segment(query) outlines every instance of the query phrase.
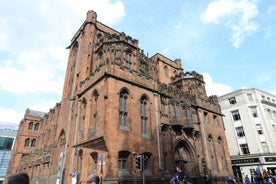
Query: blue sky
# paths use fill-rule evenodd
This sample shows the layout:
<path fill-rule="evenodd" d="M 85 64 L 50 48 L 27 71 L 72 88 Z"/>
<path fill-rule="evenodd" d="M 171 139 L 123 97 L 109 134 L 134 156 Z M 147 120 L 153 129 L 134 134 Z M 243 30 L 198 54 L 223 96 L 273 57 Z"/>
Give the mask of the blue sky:
<path fill-rule="evenodd" d="M 7 122 L 19 123 L 27 108 L 48 112 L 61 98 L 68 55 L 68 50 L 64 49 L 70 44 L 71 38 L 84 21 L 88 10 L 93 10 L 97 12 L 98 20 L 120 32 L 124 32 L 131 37 L 139 40 L 139 47 L 151 56 L 158 52 L 173 60 L 178 58 L 182 60 L 182 64 L 185 71 L 196 71 L 204 76 L 208 95 L 221 95 L 242 88 L 257 88 L 276 95 L 276 64 L 275 60 L 276 56 L 276 0 L 144 0 L 61 0 L 57 1 L 53 0 L 44 1 L 28 0 L 24 1 L 18 0 L 1 0 L 0 23 L 0 121 Z"/>

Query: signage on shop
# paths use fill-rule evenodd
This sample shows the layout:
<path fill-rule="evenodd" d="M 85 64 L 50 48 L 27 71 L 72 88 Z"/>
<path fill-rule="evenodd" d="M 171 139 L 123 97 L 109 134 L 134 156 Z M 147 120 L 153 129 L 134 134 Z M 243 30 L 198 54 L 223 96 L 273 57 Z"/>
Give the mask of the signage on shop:
<path fill-rule="evenodd" d="M 265 157 L 265 161 L 268 162 L 276 162 L 276 157 Z"/>
<path fill-rule="evenodd" d="M 246 159 L 232 160 L 232 164 L 238 164 L 253 163 L 260 162 L 259 159 L 260 158 L 248 158 Z"/>

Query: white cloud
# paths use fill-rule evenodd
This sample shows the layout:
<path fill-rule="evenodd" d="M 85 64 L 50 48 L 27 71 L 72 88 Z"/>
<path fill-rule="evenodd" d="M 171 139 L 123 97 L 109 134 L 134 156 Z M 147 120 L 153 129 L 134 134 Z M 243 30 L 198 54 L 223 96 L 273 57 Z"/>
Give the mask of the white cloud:
<path fill-rule="evenodd" d="M 205 83 L 206 92 L 208 96 L 215 95 L 219 96 L 223 95 L 232 91 L 231 87 L 225 84 L 219 83 L 215 83 L 212 78 L 210 74 L 207 72 L 205 72 L 201 75 L 203 75 Z"/>
<path fill-rule="evenodd" d="M 243 42 L 245 38 L 249 36 L 258 29 L 258 24 L 252 20 L 259 15 L 258 8 L 256 4 L 256 1 L 252 0 L 216 0 L 218 1 L 213 1 L 209 4 L 201 18 L 202 22 L 209 23 L 220 24 L 220 22 L 223 22 L 225 26 L 230 27 L 233 32 L 232 38 L 230 39 L 234 47 L 239 48 Z"/>
<path fill-rule="evenodd" d="M 96 11 L 99 20 L 105 24 L 113 24 L 117 22 L 125 16 L 125 10 L 122 1 L 118 0 L 113 1 L 107 0 L 85 0 L 81 2 L 71 0 L 62 2 L 50 0 L 42 2 L 36 1 L 31 1 L 32 6 L 25 5 L 18 11 L 11 9 L 12 12 L 8 14 L 0 13 L 0 27 L 4 29 L 0 29 L 0 52 L 4 52 L 12 57 L 4 57 L 1 62 L 0 69 L 0 89 L 14 93 L 51 93 L 61 93 L 67 62 L 68 52 L 65 48 L 70 44 L 70 40 L 81 25 L 85 19 L 87 11 L 92 10 Z M 4 4 L 4 7 L 11 7 L 13 4 Z M 62 6 L 64 8 L 57 8 Z"/>
<path fill-rule="evenodd" d="M 4 122 L 15 123 L 19 124 L 21 120 L 22 120 L 24 116 L 24 112 L 20 113 L 17 112 L 11 109 L 8 109 L 0 108 L 0 116 L 1 122 Z"/>
<path fill-rule="evenodd" d="M 125 10 L 124 5 L 121 0 L 84 0 L 80 1 L 68 0 L 53 1 L 55 0 L 43 1 L 30 0 L 28 1 L 5 1 L 1 2 L 0 22 L 0 51 L 1 55 L 0 62 L 0 93 L 10 93 L 9 96 L 16 95 L 29 96 L 32 100 L 26 104 L 19 105 L 46 112 L 51 108 L 53 108 L 56 102 L 49 102 L 51 97 L 57 95 L 59 98 L 62 92 L 68 56 L 68 50 L 64 49 L 70 44 L 71 39 L 82 24 L 86 17 L 86 13 L 90 10 L 96 11 L 100 22 L 109 25 L 115 24 L 125 16 Z M 22 119 L 24 114 L 3 105 L 8 103 L 0 103 L 0 120 L 8 122 L 18 122 Z M 44 101 L 35 101 L 36 97 L 32 98 L 32 94 L 43 96 Z M 17 102 L 8 102 L 12 104 Z"/>
<path fill-rule="evenodd" d="M 4 66 L 0 68 L 0 88 L 6 91 L 18 94 L 31 93 L 54 93 L 61 94 L 64 80 L 64 73 L 67 54 L 65 48 L 64 51 L 58 48 L 49 47 L 48 49 L 44 50 L 38 50 L 31 52 L 21 52 L 16 61 L 6 60 Z"/>
<path fill-rule="evenodd" d="M 93 10 L 92 9 L 97 12 L 98 20 L 106 24 L 113 24 L 120 20 L 121 18 L 125 16 L 125 10 L 122 1 L 118 0 L 113 3 L 109 0 L 100 0 L 102 1 L 96 0 L 84 0 L 84 1 L 80 3 L 78 1 L 72 0 L 70 0 L 68 1 L 71 7 L 79 16 L 83 16 L 83 13 L 86 12 L 88 7 L 92 7 L 89 9 Z"/>

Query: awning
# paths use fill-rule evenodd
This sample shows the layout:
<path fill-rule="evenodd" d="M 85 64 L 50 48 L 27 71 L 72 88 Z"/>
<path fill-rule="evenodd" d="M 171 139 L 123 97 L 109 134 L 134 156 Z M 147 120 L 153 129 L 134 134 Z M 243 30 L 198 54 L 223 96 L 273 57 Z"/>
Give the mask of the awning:
<path fill-rule="evenodd" d="M 102 136 L 103 137 L 99 137 L 84 141 L 84 142 L 74 145 L 73 147 L 79 147 L 84 148 L 97 149 L 103 151 L 108 151 L 104 137 Z"/>

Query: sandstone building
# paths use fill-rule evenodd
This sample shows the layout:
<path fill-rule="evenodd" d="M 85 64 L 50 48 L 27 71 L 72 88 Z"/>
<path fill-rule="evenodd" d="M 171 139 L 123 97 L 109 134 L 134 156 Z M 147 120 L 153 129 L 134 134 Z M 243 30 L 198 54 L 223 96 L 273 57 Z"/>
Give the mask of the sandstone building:
<path fill-rule="evenodd" d="M 232 174 L 230 159 L 224 131 L 222 116 L 217 96 L 206 96 L 203 76 L 193 71 L 189 72 L 184 71 L 181 65 L 181 60 L 171 60 L 158 53 L 149 58 L 138 46 L 138 41 L 99 22 L 95 12 L 89 10 L 85 21 L 71 40 L 69 57 L 61 102 L 45 114 L 28 109 L 23 120 L 21 121 L 15 146 L 9 168 L 8 175 L 22 171 L 29 173 L 32 182 L 39 181 L 39 183 L 69 183 L 77 181 L 86 181 L 87 176 L 92 173 L 97 173 L 104 183 L 141 183 L 142 177 L 142 172 L 136 169 L 135 154 L 146 154 L 144 175 L 147 182 L 157 183 L 162 178 L 169 178 L 173 174 L 176 164 L 183 165 L 188 172 L 193 183 L 200 183 L 198 176 L 208 174 L 218 178 L 227 177 Z"/>

